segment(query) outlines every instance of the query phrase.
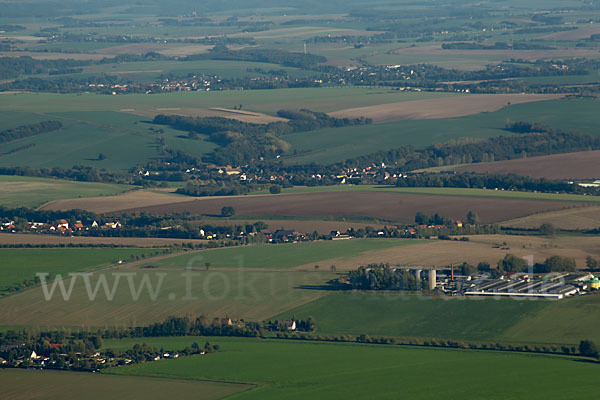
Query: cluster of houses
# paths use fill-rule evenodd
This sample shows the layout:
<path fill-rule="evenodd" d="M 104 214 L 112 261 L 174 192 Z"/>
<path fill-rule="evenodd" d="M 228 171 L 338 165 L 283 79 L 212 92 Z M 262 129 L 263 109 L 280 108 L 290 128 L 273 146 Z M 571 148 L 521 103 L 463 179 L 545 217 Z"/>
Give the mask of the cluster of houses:
<path fill-rule="evenodd" d="M 317 181 L 328 180 L 326 181 L 341 184 L 359 184 L 366 180 L 376 182 L 392 182 L 399 179 L 405 179 L 412 174 L 389 172 L 385 163 L 377 164 L 374 163 L 362 168 L 345 168 L 337 172 L 333 172 L 329 174 L 312 174 L 308 177 Z M 253 171 L 244 166 L 234 167 L 230 165 L 219 166 L 214 164 L 210 164 L 206 166 L 206 171 L 216 175 L 228 176 L 236 179 L 243 183 L 257 183 L 261 184 L 285 181 L 290 181 L 296 176 L 291 173 L 281 172 L 278 174 L 267 174 L 262 171 Z M 160 175 L 159 171 L 137 170 L 140 176 L 148 177 L 152 175 Z M 194 174 L 201 171 L 194 167 L 181 171 L 190 174 Z M 170 162 L 165 162 L 165 166 L 169 166 Z M 261 156 L 260 161 L 265 160 Z"/>
<path fill-rule="evenodd" d="M 46 356 L 38 355 L 34 350 L 29 355 L 18 358 L 10 363 L 5 359 L 0 357 L 0 367 L 25 368 L 37 368 L 41 369 L 48 368 L 54 368 L 69 369 L 74 367 L 74 360 L 70 359 L 68 354 L 64 353 L 57 354 L 58 358 L 66 360 L 62 366 L 58 365 L 57 357 L 51 358 Z M 75 353 L 77 363 L 88 362 L 93 365 L 98 366 L 94 368 L 103 368 L 134 363 L 134 360 L 126 356 L 116 357 L 112 357 L 96 352 L 87 356 L 80 353 Z M 181 356 L 178 352 L 161 352 L 153 357 L 151 361 L 157 361 L 163 359 L 175 359 Z M 51 344 L 51 347 L 59 348 L 59 344 Z M 204 350 L 198 354 L 205 355 Z"/>
<path fill-rule="evenodd" d="M 310 178 L 320 181 L 325 179 L 340 184 L 359 184 L 365 179 L 380 181 L 384 181 L 407 178 L 408 174 L 397 173 L 393 173 L 386 170 L 386 165 L 382 162 L 380 165 L 374 164 L 361 168 L 346 168 L 340 171 L 336 174 L 311 174 Z M 266 176 L 259 173 L 254 173 L 244 172 L 242 168 L 232 168 L 230 165 L 225 167 L 218 167 L 217 172 L 229 175 L 237 175 L 240 181 L 251 182 L 270 182 L 286 180 L 290 180 L 295 176 L 285 173 L 277 175 L 270 175 Z"/>
<path fill-rule="evenodd" d="M 104 230 L 107 229 L 117 229 L 122 227 L 122 224 L 118 221 L 112 221 L 101 224 L 94 220 L 90 225 L 86 225 L 81 221 L 77 221 L 73 224 L 70 224 L 66 219 L 61 219 L 51 223 L 41 222 L 28 222 L 22 227 L 13 220 L 7 220 L 0 222 L 0 231 L 13 233 L 25 231 L 29 232 L 50 233 L 56 233 L 67 234 L 98 229 Z"/>

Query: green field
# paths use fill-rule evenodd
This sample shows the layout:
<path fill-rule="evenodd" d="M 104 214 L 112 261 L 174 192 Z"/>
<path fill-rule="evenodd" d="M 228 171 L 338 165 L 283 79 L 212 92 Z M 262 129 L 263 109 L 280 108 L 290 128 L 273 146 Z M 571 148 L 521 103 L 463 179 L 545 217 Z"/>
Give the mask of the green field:
<path fill-rule="evenodd" d="M 403 294 L 343 293 L 334 293 L 275 317 L 279 319 L 293 314 L 298 318 L 314 317 L 320 334 L 365 334 L 404 337 L 433 338 L 488 342 L 492 341 L 522 343 L 566 344 L 575 345 L 585 338 L 600 340 L 600 320 L 597 316 L 600 309 L 600 296 L 575 297 L 559 301 L 531 300 L 455 298 L 445 299 Z"/>
<path fill-rule="evenodd" d="M 7 207 L 37 207 L 50 201 L 80 197 L 90 197 L 116 195 L 131 189 L 130 186 L 115 184 L 110 184 L 90 182 L 79 182 L 55 179 L 0 175 L 0 205 Z"/>
<path fill-rule="evenodd" d="M 330 241 L 322 241 L 299 243 L 237 247 L 204 251 L 200 253 L 187 254 L 158 261 L 151 264 L 162 267 L 188 267 L 203 268 L 207 262 L 213 267 L 220 268 L 224 267 L 245 268 L 287 269 L 313 263 L 317 263 L 336 258 L 349 259 L 370 251 L 377 251 L 393 247 L 411 245 L 421 242 L 414 240 L 382 239 L 354 239 L 352 240 Z M 328 269 L 331 265 L 322 265 L 321 268 Z"/>
<path fill-rule="evenodd" d="M 71 272 L 81 272 L 110 265 L 122 260 L 127 260 L 131 255 L 144 256 L 151 254 L 153 250 L 141 249 L 0 249 L 0 294 L 6 292 L 7 288 L 20 283 L 25 280 L 35 279 L 36 273 L 49 273 L 53 276 L 57 274 L 65 275 Z"/>
<path fill-rule="evenodd" d="M 244 109 L 273 115 L 281 108 L 297 109 L 305 107 L 328 112 L 348 108 L 458 95 L 453 93 L 403 93 L 390 90 L 349 87 L 239 91 L 175 93 L 166 94 L 113 96 L 88 94 L 66 95 L 37 93 L 0 96 L 0 129 L 7 129 L 34 121 L 54 119 L 61 121 L 65 128 L 55 132 L 35 136 L 0 145 L 0 166 L 65 167 L 81 164 L 110 169 L 127 169 L 160 157 L 159 137 L 163 137 L 168 147 L 200 156 L 210 153 L 216 146 L 205 137 L 200 140 L 185 139 L 185 133 L 164 126 L 165 134 L 159 135 L 150 130 L 149 118 L 120 111 L 129 110 L 150 116 L 161 113 L 160 108 L 182 109 L 182 113 L 216 107 L 230 108 L 243 103 Z M 483 113 L 459 118 L 416 120 L 342 128 L 333 128 L 282 136 L 299 155 L 284 157 L 284 161 L 291 164 L 316 162 L 325 164 L 342 161 L 348 158 L 407 145 L 412 145 L 418 148 L 462 137 L 489 137 L 508 134 L 503 129 L 507 120 L 538 122 L 556 128 L 597 135 L 600 120 L 596 111 L 598 100 L 574 100 L 556 100 L 514 105 L 492 113 Z M 29 144 L 36 146 L 9 154 L 5 154 Z M 100 152 L 108 156 L 103 160 L 97 160 Z M 122 146 L 113 146 L 116 141 Z"/>
<path fill-rule="evenodd" d="M 0 96 L 0 131 L 45 120 L 58 120 L 65 126 L 57 131 L 25 138 L 0 145 L 0 166 L 25 166 L 37 168 L 61 167 L 68 168 L 74 165 L 86 165 L 113 170 L 125 170 L 161 157 L 159 138 L 164 138 L 168 148 L 184 151 L 200 157 L 211 152 L 217 146 L 201 134 L 201 140 L 191 140 L 185 137 L 187 133 L 162 126 L 164 134 L 157 134 L 149 128 L 159 128 L 149 122 L 152 116 L 161 113 L 161 108 L 182 109 L 182 113 L 200 110 L 206 112 L 213 107 L 231 108 L 243 103 L 244 110 L 274 114 L 282 108 L 296 109 L 305 107 L 333 111 L 345 108 L 447 96 L 455 94 L 433 93 L 400 93 L 388 90 L 379 90 L 364 88 L 312 88 L 300 89 L 176 93 L 149 95 L 132 95 L 116 96 L 85 94 L 63 94 L 34 93 Z M 120 110 L 132 110 L 146 116 L 135 115 Z M 102 160 L 98 159 L 99 152 L 107 157 Z"/>
<path fill-rule="evenodd" d="M 201 155 L 212 151 L 217 145 L 203 140 L 192 140 L 185 138 L 185 133 L 162 126 L 165 133 L 160 135 L 149 129 L 156 127 L 149 123 L 147 118 L 129 114 L 110 111 L 81 111 L 79 112 L 50 112 L 43 114 L 33 114 L 26 112 L 15 113 L 20 119 L 19 125 L 27 125 L 30 118 L 37 120 L 58 120 L 63 123 L 63 128 L 57 131 L 18 140 L 0 145 L 0 166 L 24 166 L 38 168 L 60 167 L 69 168 L 75 165 L 85 165 L 112 170 L 125 170 L 144 164 L 160 156 L 159 137 L 163 137 L 168 147 Z M 8 154 L 14 150 L 30 144 L 35 146 Z M 0 111 L 0 118 L 12 112 Z M 17 123 L 14 115 L 11 121 L 12 128 Z M 101 152 L 106 158 L 101 161 L 98 157 Z"/>
<path fill-rule="evenodd" d="M 578 99 L 574 100 L 553 100 L 513 105 L 492 113 L 482 113 L 458 118 L 410 120 L 390 123 L 351 127 L 340 129 L 325 129 L 311 132 L 293 133 L 282 138 L 291 144 L 293 149 L 298 150 L 298 155 L 284 157 L 284 161 L 290 164 L 299 164 L 315 162 L 325 164 L 340 162 L 352 157 L 409 145 L 419 148 L 463 137 L 472 137 L 485 138 L 511 134 L 503 129 L 507 120 L 537 122 L 557 129 L 593 135 L 600 134 L 600 115 L 595 111 L 600 105 L 599 100 Z"/>
<path fill-rule="evenodd" d="M 217 353 L 142 364 L 108 371 L 115 374 L 132 375 L 256 383 L 259 387 L 232 396 L 236 399 L 300 399 L 313 398 L 346 400 L 350 398 L 387 399 L 407 398 L 412 399 L 536 399 L 543 400 L 572 398 L 576 396 L 585 396 L 595 389 L 598 366 L 590 363 L 575 362 L 573 358 L 486 351 L 468 351 L 403 347 L 399 346 L 321 343 L 229 338 L 210 338 L 211 343 L 219 344 L 222 350 Z M 148 338 L 147 343 L 156 346 L 175 347 L 189 345 L 190 338 Z M 135 340 L 107 341 L 105 347 L 123 348 L 135 344 Z"/>
<path fill-rule="evenodd" d="M 406 101 L 458 96 L 456 93 L 400 92 L 384 88 L 350 87 L 340 87 L 328 88 L 319 88 L 237 91 L 185 92 L 157 94 L 150 95 L 136 94 L 114 96 L 95 94 L 73 94 L 27 93 L 15 95 L 0 95 L 0 111 L 21 112 L 53 113 L 91 111 L 118 111 L 122 109 L 153 110 L 160 108 L 190 108 L 207 109 L 213 107 L 231 108 L 242 103 L 244 110 L 274 114 L 279 110 L 287 108 L 296 109 L 305 107 L 324 112 L 331 112 L 343 109 Z"/>
<path fill-rule="evenodd" d="M 90 400 L 103 400 L 109 398 L 116 398 L 124 400 L 136 400 L 141 398 L 149 400 L 161 400 L 165 398 L 196 398 L 200 397 L 204 400 L 217 400 L 248 388 L 246 385 L 171 379 L 158 379 L 142 377 L 127 377 L 112 375 L 45 370 L 0 369 L 0 388 L 2 398 L 6 400 L 29 400 L 33 399 L 56 400 L 78 400 L 83 397 Z"/>

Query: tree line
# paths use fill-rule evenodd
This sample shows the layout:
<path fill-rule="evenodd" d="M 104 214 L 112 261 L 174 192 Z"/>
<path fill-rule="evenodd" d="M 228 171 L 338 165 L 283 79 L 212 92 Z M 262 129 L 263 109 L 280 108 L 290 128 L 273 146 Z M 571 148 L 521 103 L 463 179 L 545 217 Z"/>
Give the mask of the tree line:
<path fill-rule="evenodd" d="M 422 287 L 417 281 L 414 275 L 408 270 L 393 268 L 386 264 L 370 264 L 367 266 L 361 266 L 359 269 L 348 272 L 346 278 L 348 283 L 352 289 L 365 290 L 407 290 L 412 291 L 421 289 Z"/>
<path fill-rule="evenodd" d="M 20 139 L 45 133 L 53 132 L 62 128 L 63 124 L 59 121 L 53 120 L 43 121 L 38 123 L 27 125 L 18 126 L 18 127 L 2 131 L 0 131 L 0 144 L 9 142 Z"/>
<path fill-rule="evenodd" d="M 229 49 L 225 45 L 217 44 L 209 53 L 198 54 L 189 56 L 184 59 L 186 61 L 192 61 L 212 59 L 217 60 L 225 60 L 246 61 L 270 63 L 299 68 L 308 70 L 318 68 L 319 64 L 328 61 L 325 57 L 319 55 L 298 53 L 288 52 L 283 50 L 271 49 L 263 49 L 253 48 L 234 51 Z"/>

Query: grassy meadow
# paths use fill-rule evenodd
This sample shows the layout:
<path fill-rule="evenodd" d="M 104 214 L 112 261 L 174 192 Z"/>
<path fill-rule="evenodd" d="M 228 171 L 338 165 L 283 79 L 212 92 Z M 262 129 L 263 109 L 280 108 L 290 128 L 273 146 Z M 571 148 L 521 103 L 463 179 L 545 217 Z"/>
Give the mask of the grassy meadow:
<path fill-rule="evenodd" d="M 20 283 L 25 280 L 33 280 L 37 273 L 48 273 L 54 276 L 58 274 L 65 275 L 69 273 L 86 271 L 117 263 L 120 259 L 126 261 L 132 256 L 145 256 L 153 253 L 151 249 L 130 249 L 0 249 L 0 295 L 10 287 Z"/>
<path fill-rule="evenodd" d="M 7 207 L 38 207 L 50 201 L 80 197 L 89 197 L 117 195 L 131 189 L 131 187 L 125 185 L 90 182 L 79 182 L 64 180 L 29 177 L 0 175 L 0 205 Z"/>
<path fill-rule="evenodd" d="M 562 399 L 577 395 L 586 395 L 594 388 L 597 366 L 589 363 L 575 362 L 573 358 L 486 351 L 468 351 L 403 347 L 386 345 L 368 345 L 341 343 L 322 343 L 230 338 L 201 338 L 197 341 L 209 340 L 214 344 L 219 344 L 222 350 L 213 354 L 161 361 L 110 370 L 108 373 L 130 376 L 138 375 L 143 376 L 254 383 L 257 387 L 233 396 L 236 399 L 304 399 L 309 398 L 346 399 L 350 398 L 393 399 L 399 398 L 424 399 L 440 398 L 451 399 Z M 184 348 L 194 338 L 148 338 L 147 345 Z M 133 344 L 136 339 L 117 341 L 106 341 L 105 347 L 124 348 Z"/>

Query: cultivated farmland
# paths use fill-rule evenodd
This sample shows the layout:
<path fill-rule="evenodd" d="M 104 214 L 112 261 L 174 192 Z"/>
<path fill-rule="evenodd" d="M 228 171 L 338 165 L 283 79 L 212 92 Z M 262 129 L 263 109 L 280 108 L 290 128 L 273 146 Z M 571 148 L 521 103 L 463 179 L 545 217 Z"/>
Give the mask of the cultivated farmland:
<path fill-rule="evenodd" d="M 469 241 L 428 240 L 423 242 L 413 241 L 407 244 L 414 243 L 419 245 L 388 248 L 357 255 L 351 258 L 333 258 L 323 261 L 323 265 L 335 265 L 338 270 L 350 270 L 372 263 L 388 263 L 392 265 L 427 266 L 443 266 L 467 262 L 476 266 L 479 262 L 487 262 L 494 265 L 508 253 L 523 257 L 533 256 L 534 262 L 543 262 L 546 258 L 557 255 L 575 259 L 579 268 L 585 267 L 585 260 L 588 255 L 600 258 L 600 238 L 592 236 L 581 237 L 559 236 L 550 238 L 538 236 L 494 235 L 478 235 L 469 237 Z M 300 270 L 309 270 L 313 268 L 312 264 L 307 264 L 296 267 Z"/>
<path fill-rule="evenodd" d="M 293 149 L 298 150 L 298 155 L 282 157 L 289 164 L 317 163 L 326 165 L 346 160 L 353 157 L 408 145 L 421 148 L 437 143 L 442 143 L 452 140 L 466 137 L 477 138 L 486 138 L 510 134 L 504 130 L 507 120 L 535 122 L 558 129 L 596 136 L 599 132 L 600 120 L 597 113 L 598 99 L 559 99 L 512 105 L 490 113 L 482 113 L 454 118 L 407 120 L 338 129 L 324 129 L 316 131 L 290 134 L 282 137 L 286 142 L 291 143 Z"/>
<path fill-rule="evenodd" d="M 195 239 L 180 239 L 158 238 L 140 238 L 118 237 L 102 237 L 80 236 L 70 236 L 47 234 L 30 234 L 8 233 L 0 233 L 0 245 L 53 245 L 74 245 L 78 246 L 93 245 L 112 245 L 122 247 L 165 247 L 172 246 L 177 244 L 181 245 L 190 243 L 197 244 L 206 244 L 207 240 Z"/>
<path fill-rule="evenodd" d="M 313 268 L 315 263 L 334 258 L 344 260 L 348 260 L 361 255 L 366 257 L 373 252 L 391 248 L 398 248 L 422 243 L 418 240 L 380 239 L 351 239 L 353 240 L 325 241 L 271 245 L 249 246 L 210 250 L 168 258 L 151 264 L 160 267 L 188 267 L 203 268 L 208 261 L 211 268 L 288 269 L 310 263 Z M 331 264 L 324 264 L 323 268 L 328 269 Z"/>
<path fill-rule="evenodd" d="M 600 323 L 596 316 L 600 306 L 600 296 L 575 297 L 560 301 L 466 298 L 436 298 L 398 293 L 348 293 L 331 294 L 318 300 L 273 317 L 278 318 L 294 315 L 301 319 L 311 315 L 315 320 L 320 332 L 324 334 L 363 334 L 405 337 L 436 338 L 487 342 L 494 341 L 521 343 L 563 344 L 573 345 L 579 343 L 582 337 L 598 340 Z"/>
<path fill-rule="evenodd" d="M 600 227 L 600 207 L 586 207 L 579 209 L 569 209 L 535 214 L 525 217 L 503 222 L 502 225 L 508 227 L 534 229 L 545 223 L 549 223 L 559 228 L 569 230 L 590 230 Z"/>
<path fill-rule="evenodd" d="M 412 348 L 395 346 L 297 342 L 251 339 L 210 338 L 224 349 L 217 354 L 163 361 L 116 369 L 110 372 L 126 375 L 149 375 L 157 377 L 183 377 L 188 379 L 221 380 L 258 383 L 258 388 L 238 394 L 238 399 L 304 399 L 312 396 L 339 400 L 351 398 L 388 399 L 397 398 L 399 392 L 411 399 L 453 398 L 458 399 L 519 399 L 526 398 L 535 400 L 562 399 L 577 393 L 585 394 L 592 390 L 597 371 L 594 364 L 574 362 L 570 358 L 497 352 Z M 174 346 L 191 338 L 151 338 L 149 344 Z M 106 344 L 117 347 L 131 345 L 130 340 L 122 342 L 112 341 Z M 469 385 L 456 385 L 465 375 L 469 377 Z M 286 360 L 284 368 L 280 360 Z"/>
<path fill-rule="evenodd" d="M 0 176 L 0 205 L 8 207 L 36 207 L 50 201 L 79 197 L 107 196 L 119 194 L 131 189 L 131 186 L 113 184 L 78 182 L 56 179 L 37 178 L 16 176 L 5 176 Z"/>
<path fill-rule="evenodd" d="M 510 104 L 517 104 L 547 100 L 560 98 L 560 95 L 493 95 L 478 95 L 460 96 L 436 99 L 420 100 L 347 109 L 334 112 L 330 115 L 340 118 L 356 118 L 362 116 L 371 118 L 377 123 L 381 123 L 415 119 L 435 119 L 452 118 L 486 112 L 494 112 Z"/>
<path fill-rule="evenodd" d="M 90 296 L 84 278 L 76 278 L 69 300 L 64 300 L 60 286 L 56 288 L 51 300 L 47 301 L 43 289 L 38 287 L 0 300 L 0 326 L 20 326 L 43 327 L 72 326 L 114 327 L 137 326 L 162 321 L 170 316 L 203 315 L 210 317 L 221 317 L 227 315 L 234 319 L 261 320 L 309 302 L 326 294 L 319 290 L 304 289 L 321 285 L 336 275 L 328 270 L 310 271 L 291 271 L 224 270 L 212 269 L 206 272 L 201 254 L 196 261 L 199 268 L 192 270 L 191 290 L 188 286 L 183 268 L 169 270 L 157 268 L 134 268 L 130 266 L 98 272 L 88 278 L 93 291 L 99 281 L 106 279 L 108 293 L 100 286 L 96 296 Z M 65 286 L 68 291 L 72 281 L 66 280 Z M 118 278 L 117 273 L 125 273 Z M 110 300 L 106 293 L 112 294 Z"/>
<path fill-rule="evenodd" d="M 128 377 L 80 372 L 71 372 L 12 369 L 1 369 L 0 374 L 0 384 L 3 400 L 77 400 L 82 398 L 81 391 L 85 391 L 85 398 L 91 400 L 102 400 L 108 398 L 117 398 L 125 400 L 132 400 L 142 398 L 152 400 L 160 400 L 166 397 L 187 398 L 193 398 L 197 396 L 207 400 L 217 400 L 234 393 L 248 389 L 251 385 L 171 379 L 154 379 L 146 377 Z"/>
<path fill-rule="evenodd" d="M 145 211 L 155 214 L 162 214 L 178 212 L 189 212 L 193 215 L 219 215 L 223 206 L 233 206 L 239 215 L 266 219 L 265 215 L 275 219 L 282 216 L 308 218 L 367 218 L 406 223 L 412 223 L 416 213 L 420 211 L 431 215 L 435 213 L 462 221 L 470 210 L 477 212 L 484 223 L 498 222 L 525 216 L 539 212 L 582 206 L 578 201 L 592 199 L 584 196 L 566 197 L 548 197 L 557 201 L 536 200 L 519 198 L 519 193 L 510 192 L 506 195 L 498 191 L 438 190 L 420 189 L 431 194 L 416 194 L 399 191 L 396 193 L 383 191 L 369 192 L 332 192 L 295 194 L 272 196 L 245 196 L 225 198 L 204 198 L 199 200 L 139 208 L 128 209 L 127 212 Z M 544 199 L 545 195 L 538 198 Z"/>
<path fill-rule="evenodd" d="M 0 293 L 6 292 L 8 288 L 18 284 L 25 280 L 33 280 L 37 273 L 48 273 L 52 276 L 74 272 L 81 272 L 114 264 L 121 260 L 127 261 L 131 256 L 142 256 L 150 255 L 153 251 L 142 249 L 0 249 L 0 273 Z"/>
<path fill-rule="evenodd" d="M 449 167 L 444 169 L 452 169 L 458 172 L 466 172 L 500 174 L 512 174 L 551 179 L 600 179 L 600 151 L 588 151 L 582 152 L 570 153 L 493 162 L 472 164 L 455 167 L 456 168 Z"/>
<path fill-rule="evenodd" d="M 74 198 L 51 202 L 44 205 L 39 209 L 56 211 L 59 210 L 84 209 L 92 212 L 99 213 L 110 212 L 126 208 L 144 208 L 157 205 L 172 204 L 179 202 L 186 202 L 190 200 L 190 197 L 172 194 L 168 192 L 143 190 L 136 190 L 118 196 L 94 197 L 84 199 Z"/>

